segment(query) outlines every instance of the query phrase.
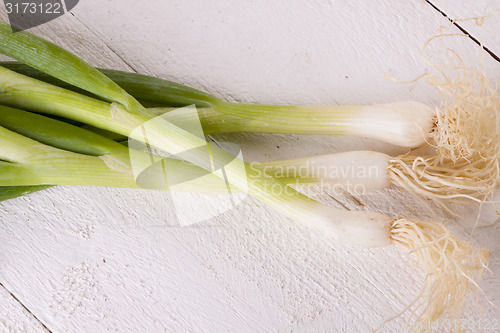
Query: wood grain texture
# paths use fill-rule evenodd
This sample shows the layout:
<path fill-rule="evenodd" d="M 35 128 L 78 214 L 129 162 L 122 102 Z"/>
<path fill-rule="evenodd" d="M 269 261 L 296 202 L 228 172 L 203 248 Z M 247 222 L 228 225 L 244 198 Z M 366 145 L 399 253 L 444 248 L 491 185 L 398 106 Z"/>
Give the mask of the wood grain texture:
<path fill-rule="evenodd" d="M 498 1 L 492 0 L 482 0 L 471 2 L 465 2 L 458 6 L 452 1 L 446 0 L 435 0 L 430 2 L 437 7 L 441 11 L 450 19 L 454 21 L 461 27 L 467 31 L 470 35 L 493 53 L 496 58 L 500 57 L 500 36 L 496 33 L 489 33 L 489 31 L 495 31 L 500 23 L 500 13 Z"/>
<path fill-rule="evenodd" d="M 336 243 L 289 220 L 249 197 L 234 210 L 188 228 L 177 225 L 171 196 L 167 193 L 137 190 L 78 187 L 59 187 L 0 204 L 0 281 L 53 332 L 151 331 L 159 332 L 338 332 L 342 326 L 346 332 L 368 332 L 409 304 L 417 294 L 424 276 L 410 264 L 408 257 L 393 248 L 365 249 Z M 384 78 L 386 73 L 400 80 L 412 80 L 430 69 L 419 57 L 424 43 L 450 22 L 423 1 L 251 1 L 111 1 L 83 0 L 71 13 L 32 31 L 59 44 L 97 66 L 135 71 L 181 82 L 233 101 L 297 104 L 374 103 L 413 99 L 437 105 L 439 93 L 423 80 L 408 84 L 398 84 Z M 237 142 L 248 160 L 266 160 L 359 149 L 374 149 L 397 155 L 405 150 L 363 138 L 237 134 L 217 136 L 217 140 Z M 412 197 L 393 188 L 356 197 L 313 193 L 316 198 L 337 207 L 446 220 L 457 234 L 466 238 L 478 209 L 473 205 L 452 207 L 462 218 L 452 220 L 431 203 L 432 211 Z M 482 286 L 489 299 L 499 307 L 500 227 L 479 228 L 470 239 L 475 244 L 492 250 L 491 275 L 487 274 Z M 445 41 L 469 63 L 479 65 L 482 51 L 466 38 L 456 37 Z M 473 30 L 485 41 L 497 41 L 498 21 Z M 491 80 L 500 80 L 500 65 L 486 56 L 483 65 Z M 463 8 L 452 1 L 440 1 L 444 9 L 454 4 L 457 13 L 468 13 L 476 2 L 463 1 Z M 485 207 L 481 223 L 493 222 L 498 217 L 492 207 Z M 399 318 L 382 332 L 399 332 L 407 317 Z M 491 305 L 484 304 L 484 318 L 500 318 Z M 477 310 L 468 307 L 466 318 L 480 318 Z M 0 304 L 0 323 L 11 317 Z M 19 317 L 12 325 L 25 325 L 19 307 Z M 191 204 L 199 199 L 194 195 L 185 200 Z M 441 44 L 431 46 L 431 51 L 441 49 Z"/>
<path fill-rule="evenodd" d="M 37 332 L 44 333 L 48 332 L 46 328 L 25 308 L 24 308 L 14 296 L 2 286 L 0 284 L 0 332 L 26 332 L 33 333 Z"/>

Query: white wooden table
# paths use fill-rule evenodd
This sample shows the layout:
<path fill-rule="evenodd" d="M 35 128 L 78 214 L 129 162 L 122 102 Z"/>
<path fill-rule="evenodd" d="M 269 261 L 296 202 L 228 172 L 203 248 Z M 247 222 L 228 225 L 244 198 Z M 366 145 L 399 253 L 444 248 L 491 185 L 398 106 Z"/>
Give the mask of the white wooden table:
<path fill-rule="evenodd" d="M 296 224 L 251 198 L 231 211 L 196 226 L 183 228 L 171 223 L 173 211 L 167 193 L 137 190 L 78 187 L 58 187 L 0 204 L 0 332 L 341 332 L 368 332 L 405 307 L 414 299 L 424 278 L 408 261 L 408 256 L 391 247 L 371 250 L 338 244 Z M 422 0 L 285 1 L 210 1 L 194 0 L 176 1 L 82 0 L 71 14 L 31 30 L 77 54 L 95 66 L 139 72 L 181 82 L 230 100 L 277 104 L 361 104 L 413 99 L 436 105 L 440 95 L 423 80 L 408 84 L 398 84 L 384 78 L 386 73 L 400 80 L 411 80 L 429 70 L 419 57 L 424 43 L 444 26 L 454 33 L 460 33 L 438 10 Z M 248 160 L 276 159 L 356 149 L 374 149 L 397 155 L 405 150 L 363 138 L 241 134 L 216 137 L 238 143 Z M 496 55 L 500 55 L 500 2 L 496 0 L 431 0 L 434 5 L 453 19 L 490 15 L 480 27 L 473 20 L 458 23 Z M 390 188 L 358 197 L 318 195 L 321 200 L 346 209 L 362 209 L 426 218 L 444 219 L 443 213 L 422 208 L 411 195 Z M 468 239 L 476 245 L 491 249 L 491 274 L 487 273 L 481 286 L 491 302 L 500 308 L 500 224 L 479 229 Z M 452 36 L 445 41 L 469 64 L 481 66 L 481 49 L 469 38 Z M 446 222 L 457 235 L 468 238 L 477 206 L 453 206 L 462 218 Z M 485 53 L 483 67 L 491 80 L 500 80 L 500 63 Z M 483 317 L 500 320 L 500 313 L 484 301 Z M 493 207 L 486 207 L 480 223 L 492 222 L 497 218 Z M 464 316 L 470 319 L 481 318 L 479 312 L 469 305 Z M 404 315 L 391 324 L 400 326 L 408 318 Z M 400 332 L 393 325 L 384 332 Z"/>

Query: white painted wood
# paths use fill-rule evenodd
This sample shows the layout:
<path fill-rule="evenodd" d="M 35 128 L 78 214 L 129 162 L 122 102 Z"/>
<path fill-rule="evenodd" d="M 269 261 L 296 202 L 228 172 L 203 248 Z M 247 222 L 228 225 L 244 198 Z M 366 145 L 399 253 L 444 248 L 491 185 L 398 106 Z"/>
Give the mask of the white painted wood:
<path fill-rule="evenodd" d="M 404 308 L 417 293 L 422 280 L 421 273 L 410 265 L 405 255 L 392 248 L 370 250 L 339 244 L 293 223 L 250 197 L 234 211 L 186 229 L 175 225 L 171 197 L 168 193 L 134 190 L 59 187 L 0 204 L 0 281 L 53 332 L 139 331 L 196 332 L 278 332 L 335 331 L 343 324 L 347 332 L 367 332 Z M 383 77 L 387 73 L 401 80 L 412 80 L 429 69 L 419 58 L 422 47 L 447 21 L 423 1 L 273 1 L 151 1 L 146 2 L 85 0 L 72 13 L 32 30 L 76 53 L 96 66 L 137 71 L 189 84 L 228 99 L 249 102 L 302 104 L 377 103 L 409 98 L 437 104 L 439 94 L 423 80 L 410 84 L 396 84 Z M 394 154 L 403 153 L 402 149 L 360 138 L 240 134 L 216 137 L 240 144 L 248 160 L 264 160 L 357 149 L 375 149 Z M 318 194 L 318 198 L 335 206 L 442 219 L 440 211 L 423 209 L 414 198 L 393 188 L 356 198 Z M 491 266 L 494 276 L 486 276 L 482 288 L 493 303 L 500 307 L 498 240 L 500 227 L 479 228 L 470 241 L 494 251 Z M 468 63 L 479 64 L 480 50 L 465 38 L 447 40 Z M 471 229 L 473 206 L 456 206 L 461 217 L 451 228 L 464 238 Z M 500 65 L 487 57 L 484 66 L 492 80 L 500 80 Z M 494 40 L 499 24 L 480 30 L 484 40 Z M 500 318 L 490 305 L 484 305 L 484 318 Z M 496 214 L 489 206 L 482 219 L 491 222 Z M 465 317 L 478 319 L 478 314 L 470 308 Z M 402 326 L 405 318 L 399 318 L 393 324 Z M 386 332 L 400 332 L 401 328 L 391 327 Z"/>
<path fill-rule="evenodd" d="M 2 286 L 0 286 L 0 332 L 26 332 L 33 333 L 38 332 L 43 333 L 48 332 L 39 321 L 30 313 Z"/>
<path fill-rule="evenodd" d="M 499 4 L 497 0 L 489 0 L 467 1 L 460 2 L 448 0 L 435 0 L 431 2 L 447 15 L 450 19 L 454 20 L 462 27 L 486 47 L 499 56 L 500 50 L 500 37 L 498 33 L 490 33 L 490 31 L 495 31 L 500 23 L 500 17 Z"/>

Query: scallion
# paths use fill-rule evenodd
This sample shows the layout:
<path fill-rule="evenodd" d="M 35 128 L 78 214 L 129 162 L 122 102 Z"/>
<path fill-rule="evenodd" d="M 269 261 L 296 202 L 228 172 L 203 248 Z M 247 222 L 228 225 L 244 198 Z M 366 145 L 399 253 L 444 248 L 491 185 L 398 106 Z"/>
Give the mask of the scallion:
<path fill-rule="evenodd" d="M 472 68 L 464 68 L 458 80 L 444 76 L 444 81 L 434 82 L 447 97 L 440 108 L 432 109 L 416 102 L 401 102 L 379 106 L 332 106 L 322 107 L 278 106 L 229 103 L 205 93 L 177 83 L 137 74 L 106 70 L 101 70 L 136 98 L 152 105 L 163 106 L 149 109 L 151 113 L 158 115 L 168 112 L 174 107 L 194 104 L 198 106 L 198 115 L 187 114 L 179 120 L 185 122 L 200 121 L 206 134 L 229 132 L 248 132 L 314 134 L 360 134 L 408 146 L 417 146 L 428 142 L 437 152 L 428 153 L 425 148 L 400 156 L 391 157 L 388 167 L 392 182 L 410 191 L 426 197 L 440 200 L 466 197 L 478 201 L 488 199 L 498 186 L 500 147 L 500 100 L 495 86 Z M 24 65 L 7 63 L 7 67 L 15 71 L 67 87 L 72 85 L 57 83 L 48 75 L 35 71 Z M 413 144 L 401 144 L 402 140 L 413 141 Z M 350 129 L 343 131 L 342 126 Z M 352 110 L 344 114 L 344 110 Z"/>
<path fill-rule="evenodd" d="M 0 103 L 23 109 L 60 116 L 143 141 L 174 155 L 182 151 L 183 159 L 220 177 L 207 163 L 207 152 L 211 163 L 238 159 L 215 146 L 164 119 L 149 124 L 156 115 L 147 109 L 115 83 L 82 60 L 58 47 L 26 32 L 13 33 L 8 25 L 0 24 L 0 51 L 27 64 L 96 96 L 101 100 L 30 78 L 0 67 Z M 263 176 L 241 161 L 244 166 L 243 170 L 229 163 L 226 167 L 231 185 L 238 187 L 300 223 L 319 230 L 327 236 L 343 241 L 369 247 L 385 246 L 393 244 L 407 251 L 414 251 L 417 259 L 426 273 L 426 303 L 421 319 L 425 321 L 433 321 L 443 314 L 458 320 L 461 313 L 465 292 L 475 286 L 487 262 L 487 251 L 477 250 L 471 245 L 450 235 L 446 228 L 439 223 L 431 222 L 413 221 L 372 212 L 348 212 L 323 205 L 292 189 L 273 177 Z M 47 145 L 0 126 L 1 185 L 32 185 L 47 181 L 51 186 L 66 181 L 73 175 L 80 176 L 70 181 L 73 185 L 85 183 L 85 177 L 92 177 L 104 186 L 113 186 L 117 182 L 126 182 L 125 177 L 130 176 L 126 161 L 110 152 L 95 156 L 65 150 Z M 305 112 L 289 108 L 291 118 L 298 112 L 302 118 L 305 114 L 314 122 L 322 121 L 314 108 Z M 243 115 L 249 107 L 240 110 L 232 104 L 226 111 L 228 122 Z M 357 111 L 349 107 L 341 111 L 342 117 L 335 115 L 333 123 L 338 123 L 339 119 L 350 119 L 347 110 L 352 111 L 358 117 L 367 111 L 363 107 Z M 282 115 L 283 107 L 260 108 L 269 114 L 268 119 Z M 147 140 L 134 131 L 149 123 Z M 3 176 L 10 173 L 18 176 L 19 183 L 14 183 L 11 177 Z M 208 150 L 202 153 L 193 148 L 207 145 Z M 285 126 L 281 118 L 278 127 Z M 114 178 L 109 177 L 109 170 L 113 172 Z"/>

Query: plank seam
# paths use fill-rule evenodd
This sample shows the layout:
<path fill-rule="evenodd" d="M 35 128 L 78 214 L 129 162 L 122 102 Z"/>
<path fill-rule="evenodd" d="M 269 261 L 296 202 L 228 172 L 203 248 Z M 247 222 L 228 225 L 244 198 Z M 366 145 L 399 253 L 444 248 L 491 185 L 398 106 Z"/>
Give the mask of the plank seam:
<path fill-rule="evenodd" d="M 17 297 L 1 283 L 0 284 L 0 288 L 2 288 L 9 294 L 26 310 L 36 321 L 40 323 L 40 324 L 47 332 L 52 333 L 52 331 L 35 315 L 26 305 L 22 303 L 18 297 Z"/>
<path fill-rule="evenodd" d="M 472 35 L 464 28 L 453 19 L 450 18 L 445 12 L 440 9 L 429 0 L 425 0 L 426 2 L 448 20 L 457 28 L 475 43 L 483 49 L 494 59 L 499 62 L 500 62 L 500 57 L 483 44 L 476 38 Z"/>

